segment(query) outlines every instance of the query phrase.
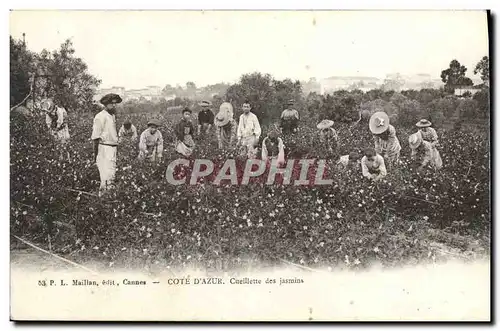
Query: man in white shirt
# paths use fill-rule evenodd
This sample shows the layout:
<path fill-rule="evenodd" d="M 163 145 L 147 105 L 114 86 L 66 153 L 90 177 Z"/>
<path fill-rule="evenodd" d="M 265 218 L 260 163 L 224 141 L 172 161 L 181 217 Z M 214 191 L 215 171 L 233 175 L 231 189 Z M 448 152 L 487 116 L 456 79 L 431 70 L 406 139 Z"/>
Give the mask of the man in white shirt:
<path fill-rule="evenodd" d="M 153 119 L 148 122 L 148 128 L 141 134 L 139 144 L 139 159 L 142 160 L 147 159 L 151 161 L 160 161 L 162 157 L 163 149 L 163 138 L 161 133 L 158 129 L 162 124 L 157 120 Z"/>
<path fill-rule="evenodd" d="M 237 132 L 237 145 L 242 147 L 246 149 L 246 153 L 248 158 L 252 159 L 256 157 L 256 145 L 259 140 L 261 133 L 261 128 L 257 117 L 254 113 L 250 112 L 251 106 L 249 101 L 245 101 L 242 106 L 243 111 L 243 115 L 240 115 Z"/>
<path fill-rule="evenodd" d="M 105 109 L 100 112 L 94 117 L 93 130 L 91 138 L 94 143 L 94 160 L 99 170 L 101 182 L 99 192 L 99 196 L 112 188 L 115 177 L 116 169 L 116 163 L 118 140 L 118 135 L 116 129 L 116 121 L 115 117 L 116 109 L 116 104 L 123 102 L 120 96 L 116 94 L 107 94 L 99 101 L 104 105 Z"/>

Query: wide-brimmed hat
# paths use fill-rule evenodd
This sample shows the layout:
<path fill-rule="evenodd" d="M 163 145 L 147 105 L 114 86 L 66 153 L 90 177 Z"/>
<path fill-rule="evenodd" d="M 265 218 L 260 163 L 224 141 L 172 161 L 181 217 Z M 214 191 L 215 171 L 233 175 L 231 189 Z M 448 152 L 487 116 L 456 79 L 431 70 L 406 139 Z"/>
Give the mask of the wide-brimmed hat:
<path fill-rule="evenodd" d="M 147 124 L 148 126 L 148 127 L 152 125 L 157 126 L 155 127 L 160 127 L 161 125 L 160 121 L 156 119 L 153 119 L 149 120 Z"/>
<path fill-rule="evenodd" d="M 212 103 L 210 101 L 204 100 L 199 103 L 197 104 L 200 106 L 208 106 L 206 107 L 212 106 Z"/>
<path fill-rule="evenodd" d="M 288 99 L 287 105 L 294 105 L 295 103 L 296 102 L 292 99 L 290 99 L 289 101 Z"/>
<path fill-rule="evenodd" d="M 426 119 L 423 119 L 416 123 L 417 128 L 418 127 L 422 127 L 421 128 L 425 127 L 429 127 L 433 124 L 431 122 Z"/>
<path fill-rule="evenodd" d="M 53 98 L 47 98 L 42 101 L 40 106 L 43 111 L 48 111 L 53 109 L 54 103 L 52 99 Z"/>
<path fill-rule="evenodd" d="M 227 125 L 231 120 L 233 116 L 233 109 L 232 105 L 228 102 L 223 102 L 219 108 L 219 111 L 214 120 L 215 126 L 220 127 Z"/>
<path fill-rule="evenodd" d="M 321 130 L 324 129 L 328 128 L 334 125 L 334 121 L 326 119 L 324 120 L 322 120 L 318 125 L 317 123 L 317 128 Z"/>
<path fill-rule="evenodd" d="M 373 114 L 370 118 L 369 125 L 370 131 L 374 134 L 380 134 L 384 132 L 388 129 L 390 123 L 389 122 L 389 118 L 388 116 L 385 112 L 381 111 Z"/>
<path fill-rule="evenodd" d="M 104 105 L 105 106 L 109 104 L 118 104 L 122 102 L 122 99 L 118 94 L 110 93 L 108 94 L 107 94 L 100 99 L 100 103 Z"/>
<path fill-rule="evenodd" d="M 361 156 L 358 152 L 352 151 L 354 152 L 349 153 L 349 159 L 351 160 L 355 160 L 355 161 L 360 159 L 361 157 Z"/>
<path fill-rule="evenodd" d="M 423 140 L 420 131 L 409 136 L 409 145 L 411 149 L 415 149 L 419 147 Z"/>
<path fill-rule="evenodd" d="M 184 114 L 186 112 L 192 113 L 192 110 L 188 107 L 186 107 L 182 109 L 182 114 Z"/>
<path fill-rule="evenodd" d="M 126 125 L 130 125 L 131 123 L 132 122 L 128 119 L 124 121 L 125 126 Z"/>

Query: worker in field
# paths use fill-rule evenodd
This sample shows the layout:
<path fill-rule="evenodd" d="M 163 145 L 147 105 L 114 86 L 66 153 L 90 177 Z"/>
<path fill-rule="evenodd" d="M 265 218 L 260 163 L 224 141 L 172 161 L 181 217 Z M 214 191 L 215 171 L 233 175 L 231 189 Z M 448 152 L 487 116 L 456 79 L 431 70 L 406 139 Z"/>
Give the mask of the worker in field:
<path fill-rule="evenodd" d="M 236 137 L 237 128 L 237 124 L 233 117 L 234 115 L 232 104 L 228 102 L 223 102 L 219 108 L 219 113 L 215 116 L 214 123 L 216 128 L 216 132 L 218 144 L 218 148 L 221 149 L 233 146 L 233 142 L 235 141 Z"/>
<path fill-rule="evenodd" d="M 281 122 L 280 124 L 283 134 L 285 134 L 293 133 L 297 132 L 299 121 L 299 114 L 297 110 L 293 108 L 294 104 L 294 100 L 288 100 L 286 108 L 282 113 L 280 118 Z"/>
<path fill-rule="evenodd" d="M 191 118 L 192 112 L 190 108 L 187 107 L 182 110 L 182 117 L 181 121 L 177 123 L 174 130 L 177 141 L 176 144 L 176 151 L 180 154 L 185 157 L 190 157 L 193 152 L 195 147 L 194 138 L 194 128 Z"/>
<path fill-rule="evenodd" d="M 122 125 L 119 130 L 118 134 L 120 143 L 126 142 L 130 142 L 134 143 L 137 141 L 138 135 L 136 127 L 132 124 L 130 120 L 126 120 Z"/>
<path fill-rule="evenodd" d="M 336 150 L 338 141 L 338 136 L 336 131 L 333 127 L 334 123 L 334 121 L 326 119 L 321 121 L 321 122 L 317 124 L 317 128 L 319 129 L 319 133 L 320 141 L 324 146 L 326 146 L 329 151 L 332 152 Z"/>
<path fill-rule="evenodd" d="M 387 174 L 384 158 L 380 155 L 372 148 L 367 148 L 364 153 L 364 155 L 361 160 L 362 175 L 366 178 L 374 181 L 378 181 L 384 178 Z"/>
<path fill-rule="evenodd" d="M 261 133 L 261 129 L 259 121 L 256 115 L 251 112 L 251 107 L 250 103 L 247 99 L 242 106 L 243 113 L 244 114 L 240 115 L 237 132 L 237 145 L 240 149 L 240 156 L 246 155 L 248 158 L 252 159 L 256 158 L 256 154 L 257 152 L 256 147 L 260 137 Z"/>
<path fill-rule="evenodd" d="M 372 131 L 375 147 L 375 151 L 381 155 L 388 164 L 390 168 L 397 165 L 399 161 L 401 146 L 397 137 L 395 128 L 390 124 L 388 115 L 384 112 L 376 112 L 370 117 L 369 126 L 371 133 Z"/>
<path fill-rule="evenodd" d="M 198 136 L 202 133 L 205 135 L 209 133 L 214 123 L 214 115 L 211 109 L 212 105 L 213 104 L 209 101 L 205 100 L 198 104 L 202 107 L 202 109 L 198 115 Z"/>
<path fill-rule="evenodd" d="M 439 170 L 442 166 L 442 161 L 440 156 L 436 149 L 432 145 L 429 141 L 424 140 L 420 131 L 409 136 L 409 145 L 411 149 L 411 159 L 416 162 L 418 166 L 417 171 L 422 171 L 427 165 L 436 170 Z"/>
<path fill-rule="evenodd" d="M 106 193 L 114 187 L 114 183 L 116 171 L 116 164 L 118 140 L 118 136 L 116 128 L 116 121 L 115 117 L 116 111 L 116 105 L 122 102 L 122 99 L 119 95 L 111 93 L 102 97 L 100 101 L 105 108 L 94 116 L 93 129 L 91 137 L 94 143 L 94 160 L 99 170 L 100 180 L 99 197 Z"/>
<path fill-rule="evenodd" d="M 357 152 L 354 151 L 346 155 L 344 155 L 340 157 L 338 163 L 337 161 L 337 166 L 342 170 L 352 170 L 359 169 L 361 161 L 361 155 Z"/>
<path fill-rule="evenodd" d="M 278 126 L 273 126 L 266 137 L 262 141 L 261 155 L 261 159 L 265 161 L 272 161 L 276 160 L 279 167 L 285 163 L 285 146 L 280 136 L 280 132 Z"/>
<path fill-rule="evenodd" d="M 46 113 L 46 124 L 48 128 L 51 135 L 60 143 L 64 145 L 69 141 L 70 135 L 68 126 L 67 121 L 67 113 L 66 109 L 55 104 L 52 98 L 48 98 L 43 101 L 41 105 L 42 110 Z"/>
<path fill-rule="evenodd" d="M 139 142 L 139 159 L 143 160 L 147 159 L 152 162 L 161 160 L 163 152 L 163 137 L 161 133 L 158 129 L 161 125 L 158 120 L 153 119 L 148 122 L 148 128 L 142 132 Z"/>

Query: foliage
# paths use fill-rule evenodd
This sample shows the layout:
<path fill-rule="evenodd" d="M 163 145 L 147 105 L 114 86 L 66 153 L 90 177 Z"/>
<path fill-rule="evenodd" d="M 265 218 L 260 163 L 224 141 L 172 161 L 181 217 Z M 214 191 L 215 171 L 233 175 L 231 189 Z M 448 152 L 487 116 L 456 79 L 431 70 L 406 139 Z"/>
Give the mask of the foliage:
<path fill-rule="evenodd" d="M 490 75 L 489 70 L 490 72 L 489 64 L 489 60 L 488 56 L 484 56 L 477 64 L 474 70 L 474 75 L 480 74 L 482 80 L 484 84 L 488 86 L 489 84 L 489 79 Z"/>
<path fill-rule="evenodd" d="M 35 55 L 27 49 L 23 42 L 15 40 L 10 35 L 10 105 L 11 107 L 23 101 L 30 91 L 30 75 L 34 73 L 34 64 L 33 60 Z"/>
<path fill-rule="evenodd" d="M 22 42 L 16 41 L 11 37 L 10 51 L 11 55 L 11 103 L 15 100 L 21 101 L 29 92 L 29 75 L 36 73 L 35 79 L 34 90 L 35 97 L 37 102 L 42 98 L 51 96 L 56 103 L 64 107 L 69 111 L 85 111 L 93 108 L 93 100 L 95 89 L 100 85 L 100 81 L 88 72 L 88 65 L 80 58 L 76 57 L 72 42 L 68 39 L 61 45 L 60 49 L 50 52 L 44 49 L 40 54 L 30 52 Z"/>
<path fill-rule="evenodd" d="M 119 147 L 116 198 L 105 200 L 67 189 L 95 193 L 98 187 L 98 172 L 92 162 L 92 147 L 88 141 L 93 117 L 89 114 L 72 114 L 70 121 L 71 142 L 67 150 L 69 158 L 58 150 L 46 132 L 42 117 L 26 122 L 14 112 L 11 122 L 11 232 L 47 246 L 47 233 L 51 234 L 53 250 L 60 254 L 72 253 L 72 259 L 82 260 L 92 258 L 120 268 L 131 259 L 136 259 L 147 265 L 161 262 L 169 266 L 194 266 L 212 269 L 244 268 L 250 260 L 265 264 L 275 264 L 281 259 L 313 267 L 326 265 L 353 268 L 369 267 L 373 262 L 390 267 L 404 261 L 426 261 L 436 255 L 428 242 L 428 229 L 436 228 L 481 239 L 490 230 L 489 143 L 487 136 L 460 132 L 438 131 L 444 167 L 440 172 L 414 173 L 409 160 L 408 135 L 414 131 L 400 127 L 396 130 L 402 146 L 402 164 L 383 181 L 376 184 L 364 180 L 360 172 L 350 173 L 340 172 L 333 168 L 337 157 L 373 144 L 367 124 L 353 129 L 347 125 L 338 123 L 334 126 L 340 137 L 338 149 L 330 157 L 325 177 L 333 179 L 333 186 L 263 186 L 258 183 L 242 186 L 217 186 L 208 184 L 172 186 L 164 178 L 166 165 L 176 157 L 170 142 L 173 136 L 172 125 L 180 118 L 180 114 L 154 113 L 165 125 L 160 129 L 166 141 L 165 160 L 158 164 L 141 163 L 137 161 L 137 147 L 125 145 Z M 316 158 L 325 157 L 314 122 L 305 119 L 301 130 L 296 137 L 284 137 L 288 155 L 299 155 Z M 216 163 L 235 155 L 233 150 L 218 151 L 213 133 L 209 139 L 198 139 L 195 158 L 209 158 Z M 139 132 L 145 129 L 151 114 L 135 113 L 130 115 Z M 75 227 L 72 233 L 57 225 L 57 220 Z M 125 119 L 118 114 L 118 127 Z"/>
<path fill-rule="evenodd" d="M 473 84 L 472 80 L 464 75 L 468 69 L 462 65 L 456 60 L 452 60 L 450 63 L 449 68 L 442 71 L 441 74 L 441 78 L 445 86 L 445 90 L 450 93 L 454 92 L 455 88 L 463 86 L 472 86 Z"/>

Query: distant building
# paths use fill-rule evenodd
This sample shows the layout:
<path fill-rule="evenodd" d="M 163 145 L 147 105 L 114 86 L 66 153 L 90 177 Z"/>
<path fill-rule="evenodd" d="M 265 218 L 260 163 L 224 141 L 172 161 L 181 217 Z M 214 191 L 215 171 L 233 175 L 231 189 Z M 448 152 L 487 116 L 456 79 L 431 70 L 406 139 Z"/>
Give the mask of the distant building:
<path fill-rule="evenodd" d="M 138 100 L 144 98 L 149 101 L 153 101 L 161 99 L 161 87 L 157 86 L 147 86 L 146 88 L 125 90 L 125 87 L 116 87 L 101 89 L 97 91 L 95 95 L 94 100 L 98 101 L 103 95 L 110 93 L 114 93 L 120 95 L 124 101 L 134 100 Z"/>
<path fill-rule="evenodd" d="M 376 77 L 356 76 L 333 76 L 328 78 L 327 78 L 320 81 L 321 88 L 320 91 L 321 94 L 330 93 L 334 92 L 338 90 L 348 90 L 356 87 L 360 89 L 363 88 L 373 89 L 378 87 L 382 83 L 380 79 Z"/>
<path fill-rule="evenodd" d="M 457 96 L 462 96 L 468 92 L 472 95 L 476 94 L 477 92 L 481 91 L 481 89 L 472 87 L 461 87 L 459 88 L 455 88 L 455 90 L 454 94 Z"/>

